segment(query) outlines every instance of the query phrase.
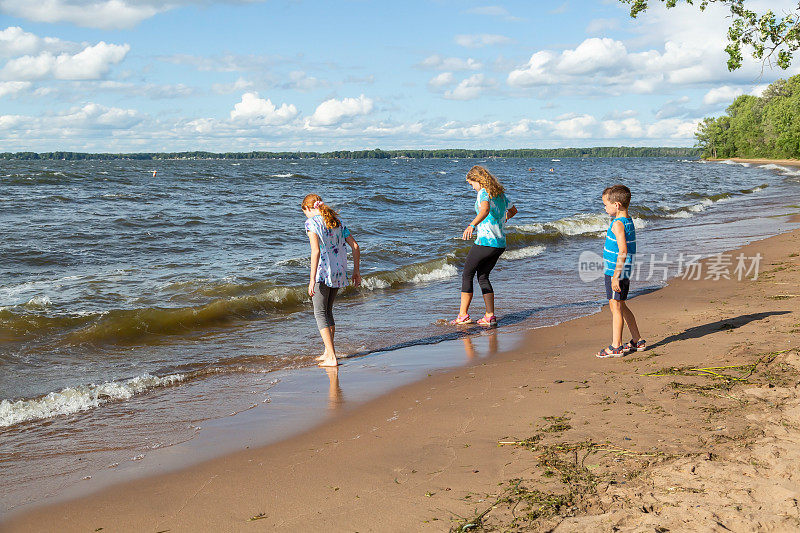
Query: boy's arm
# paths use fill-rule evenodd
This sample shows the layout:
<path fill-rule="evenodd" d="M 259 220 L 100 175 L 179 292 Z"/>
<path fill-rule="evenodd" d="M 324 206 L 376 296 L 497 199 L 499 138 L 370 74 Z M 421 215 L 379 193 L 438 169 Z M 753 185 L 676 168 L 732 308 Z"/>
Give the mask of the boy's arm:
<path fill-rule="evenodd" d="M 352 249 L 353 255 L 354 268 L 352 277 L 354 286 L 360 286 L 361 282 L 360 267 L 360 249 L 358 244 L 352 236 L 348 235 L 346 242 L 350 247 Z"/>
<path fill-rule="evenodd" d="M 310 243 L 311 249 L 310 282 L 309 281 L 308 292 L 309 296 L 313 296 L 320 256 L 319 236 L 312 231 L 307 231 Z"/>
<path fill-rule="evenodd" d="M 465 240 L 472 238 L 475 227 L 481 222 L 489 215 L 490 211 L 489 201 L 480 201 L 480 207 L 479 212 L 467 228 L 463 231 L 462 238 Z"/>
<path fill-rule="evenodd" d="M 617 260 L 611 282 L 612 282 L 612 290 L 615 292 L 620 292 L 619 280 L 627 257 L 627 241 L 624 229 L 624 224 L 618 220 L 613 223 L 612 228 L 612 232 L 615 236 L 618 248 Z"/>

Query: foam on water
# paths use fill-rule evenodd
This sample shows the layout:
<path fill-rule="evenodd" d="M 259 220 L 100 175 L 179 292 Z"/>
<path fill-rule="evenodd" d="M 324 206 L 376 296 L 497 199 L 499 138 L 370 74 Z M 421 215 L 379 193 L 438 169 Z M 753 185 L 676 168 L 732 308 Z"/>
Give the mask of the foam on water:
<path fill-rule="evenodd" d="M 501 259 L 508 260 L 515 260 L 527 258 L 532 257 L 539 255 L 545 251 L 545 246 L 536 245 L 522 248 L 505 252 L 501 257 Z"/>
<path fill-rule="evenodd" d="M 6 399 L 0 401 L 0 427 L 5 427 L 27 421 L 49 418 L 60 415 L 70 414 L 91 409 L 112 401 L 126 400 L 137 394 L 153 388 L 169 386 L 184 381 L 185 375 L 177 374 L 160 377 L 153 376 L 149 374 L 144 374 L 127 380 L 106 382 L 98 385 L 92 384 L 66 388 L 58 392 L 52 392 L 40 398 L 14 401 Z"/>
<path fill-rule="evenodd" d="M 574 236 L 598 233 L 606 231 L 609 225 L 610 217 L 604 213 L 593 213 L 591 214 L 579 214 L 550 222 L 530 224 L 517 226 L 515 227 L 521 231 L 533 233 L 546 233 L 550 230 L 568 236 Z M 647 221 L 639 217 L 633 217 L 634 227 L 641 228 L 647 226 Z"/>
<path fill-rule="evenodd" d="M 763 165 L 760 165 L 759 168 L 770 170 L 774 170 L 784 175 L 791 176 L 800 176 L 800 168 L 793 168 L 780 165 L 776 164 L 767 164 Z"/>

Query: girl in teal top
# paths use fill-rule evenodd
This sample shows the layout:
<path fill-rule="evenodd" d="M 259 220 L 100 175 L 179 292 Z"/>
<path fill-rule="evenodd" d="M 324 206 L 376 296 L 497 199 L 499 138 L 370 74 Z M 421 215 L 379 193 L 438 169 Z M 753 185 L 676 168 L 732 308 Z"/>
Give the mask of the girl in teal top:
<path fill-rule="evenodd" d="M 473 166 L 467 174 L 466 181 L 478 194 L 475 205 L 476 216 L 462 234 L 464 241 L 476 236 L 475 243 L 468 253 L 462 275 L 461 303 L 458 317 L 450 323 L 455 324 L 465 324 L 472 323 L 468 311 L 473 295 L 473 280 L 476 274 L 482 291 L 486 309 L 485 315 L 476 322 L 483 326 L 496 326 L 497 322 L 494 312 L 494 292 L 489 279 L 489 274 L 506 248 L 505 225 L 507 220 L 516 214 L 517 210 L 511 203 L 506 195 L 503 187 L 489 171 L 481 166 Z"/>

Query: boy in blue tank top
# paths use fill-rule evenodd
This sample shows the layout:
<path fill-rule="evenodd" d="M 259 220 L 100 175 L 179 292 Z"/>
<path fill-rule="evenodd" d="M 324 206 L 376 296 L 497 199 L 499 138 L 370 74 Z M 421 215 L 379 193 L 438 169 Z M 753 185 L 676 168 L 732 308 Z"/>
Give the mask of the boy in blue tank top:
<path fill-rule="evenodd" d="M 612 219 L 606 235 L 603 257 L 605 268 L 605 282 L 606 292 L 612 317 L 612 344 L 595 354 L 598 358 L 620 357 L 631 351 L 644 351 L 647 343 L 641 338 L 635 318 L 626 303 L 629 288 L 634 256 L 636 252 L 636 236 L 633 221 L 628 212 L 631 196 L 629 188 L 623 185 L 614 185 L 603 190 L 602 199 L 606 211 Z M 628 325 L 633 340 L 626 344 L 622 345 L 622 336 L 624 323 Z"/>

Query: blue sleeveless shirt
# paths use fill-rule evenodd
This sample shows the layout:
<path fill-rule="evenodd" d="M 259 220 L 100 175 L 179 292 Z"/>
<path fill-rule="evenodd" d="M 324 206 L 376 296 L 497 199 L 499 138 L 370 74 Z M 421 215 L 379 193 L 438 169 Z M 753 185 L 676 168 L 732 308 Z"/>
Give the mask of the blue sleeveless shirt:
<path fill-rule="evenodd" d="M 605 265 L 605 275 L 613 276 L 616 267 L 619 251 L 617 240 L 612 230 L 614 222 L 619 221 L 623 223 L 628 252 L 625 261 L 620 277 L 622 279 L 630 278 L 635 254 L 636 254 L 636 240 L 635 229 L 632 218 L 628 217 L 618 217 L 613 219 L 607 231 L 604 249 L 603 257 Z"/>

